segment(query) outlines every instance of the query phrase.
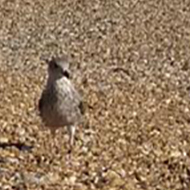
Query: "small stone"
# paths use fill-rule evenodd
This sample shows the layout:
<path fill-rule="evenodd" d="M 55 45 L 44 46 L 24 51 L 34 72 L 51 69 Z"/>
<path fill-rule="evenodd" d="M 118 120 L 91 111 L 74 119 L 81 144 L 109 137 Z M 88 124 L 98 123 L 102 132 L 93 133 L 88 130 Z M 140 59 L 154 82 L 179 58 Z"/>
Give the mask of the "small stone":
<path fill-rule="evenodd" d="M 5 137 L 0 137 L 0 143 L 4 144 L 2 143 L 8 143 L 9 141 L 9 139 Z"/>
<path fill-rule="evenodd" d="M 172 151 L 170 155 L 172 157 L 177 158 L 182 156 L 180 155 L 182 155 L 180 151 L 176 150 L 174 151 Z"/>
<path fill-rule="evenodd" d="M 122 168 L 119 172 L 121 176 L 121 177 L 125 178 L 126 176 L 126 171 L 123 169 Z"/>
<path fill-rule="evenodd" d="M 69 179 L 69 183 L 72 185 L 74 185 L 76 183 L 77 177 L 75 176 L 71 176 Z"/>

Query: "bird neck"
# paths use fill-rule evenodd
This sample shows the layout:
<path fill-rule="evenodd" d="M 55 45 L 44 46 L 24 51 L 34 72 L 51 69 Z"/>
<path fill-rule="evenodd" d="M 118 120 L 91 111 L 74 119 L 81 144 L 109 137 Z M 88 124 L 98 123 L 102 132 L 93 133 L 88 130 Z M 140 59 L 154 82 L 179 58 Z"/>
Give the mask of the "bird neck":
<path fill-rule="evenodd" d="M 57 81 L 62 79 L 64 77 L 62 75 L 58 74 L 54 75 L 49 75 L 48 79 L 48 83 L 53 83 Z"/>

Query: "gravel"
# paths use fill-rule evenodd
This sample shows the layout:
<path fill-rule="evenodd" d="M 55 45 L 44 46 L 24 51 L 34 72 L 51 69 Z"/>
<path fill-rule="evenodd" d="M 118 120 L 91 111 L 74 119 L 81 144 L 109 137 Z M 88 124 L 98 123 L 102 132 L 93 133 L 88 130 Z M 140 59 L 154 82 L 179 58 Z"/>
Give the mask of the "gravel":
<path fill-rule="evenodd" d="M 86 190 L 93 189 L 114 190 L 118 189 L 143 190 L 163 190 L 167 189 L 178 190 L 189 190 L 190 186 L 190 75 L 190 1 L 169 0 L 165 1 L 152 0 L 148 1 L 116 0 L 95 1 L 65 0 L 38 0 L 34 1 L 22 0 L 1 0 L 0 7 L 0 162 L 0 189 L 45 189 L 50 190 L 63 189 L 76 189 Z M 55 137 L 52 137 L 49 131 L 42 128 L 37 109 L 37 105 L 46 77 L 46 65 L 42 59 L 54 55 L 65 53 L 69 56 L 73 73 L 72 79 L 83 95 L 86 104 L 85 123 L 77 129 L 76 142 L 70 165 L 68 158 L 67 136 L 65 128 L 59 130 Z"/>

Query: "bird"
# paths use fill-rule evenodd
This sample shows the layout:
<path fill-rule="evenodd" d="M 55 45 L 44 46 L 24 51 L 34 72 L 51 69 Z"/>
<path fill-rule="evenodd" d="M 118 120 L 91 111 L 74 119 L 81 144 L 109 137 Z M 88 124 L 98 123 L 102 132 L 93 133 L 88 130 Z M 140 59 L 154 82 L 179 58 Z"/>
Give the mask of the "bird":
<path fill-rule="evenodd" d="M 55 134 L 56 130 L 62 127 L 67 127 L 69 138 L 70 152 L 74 145 L 74 141 L 77 124 L 78 126 L 82 120 L 82 117 L 84 113 L 83 101 L 81 96 L 75 87 L 70 78 L 71 77 L 70 64 L 67 57 L 64 54 L 63 56 L 55 57 L 53 56 L 50 60 L 45 60 L 48 66 L 48 75 L 45 87 L 42 92 L 39 100 L 38 105 L 39 114 L 41 118 L 43 124 L 50 129 L 52 134 Z"/>

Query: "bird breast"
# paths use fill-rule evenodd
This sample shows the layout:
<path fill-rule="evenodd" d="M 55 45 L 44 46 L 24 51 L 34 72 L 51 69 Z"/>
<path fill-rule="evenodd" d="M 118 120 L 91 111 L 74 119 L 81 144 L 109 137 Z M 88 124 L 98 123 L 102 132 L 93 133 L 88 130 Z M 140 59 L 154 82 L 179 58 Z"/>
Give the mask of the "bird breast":
<path fill-rule="evenodd" d="M 53 87 L 55 91 L 56 96 L 58 101 L 62 101 L 58 103 L 60 103 L 64 102 L 65 103 L 69 101 L 70 102 L 75 99 L 74 94 L 75 94 L 75 90 L 71 82 L 71 81 L 66 78 L 63 78 L 58 80 L 54 83 L 54 87 Z"/>
<path fill-rule="evenodd" d="M 56 97 L 55 98 L 56 101 L 54 107 L 55 114 L 59 119 L 64 121 L 66 123 L 70 124 L 75 123 L 79 120 L 80 116 L 80 111 L 78 107 L 80 99 L 79 101 L 79 98 L 78 93 L 75 89 L 71 82 L 71 81 L 66 78 L 64 78 L 57 80 L 54 84 L 54 93 Z"/>

